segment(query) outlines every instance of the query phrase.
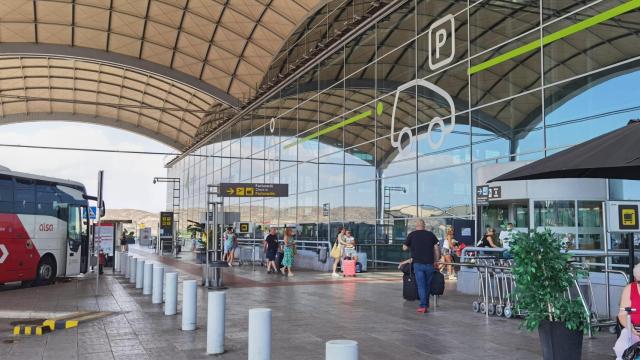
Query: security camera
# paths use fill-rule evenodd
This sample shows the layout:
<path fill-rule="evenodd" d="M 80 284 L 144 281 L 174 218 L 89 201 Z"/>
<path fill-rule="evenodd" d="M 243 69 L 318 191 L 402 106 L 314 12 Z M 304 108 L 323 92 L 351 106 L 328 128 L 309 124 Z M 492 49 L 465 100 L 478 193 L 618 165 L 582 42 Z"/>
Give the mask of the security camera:
<path fill-rule="evenodd" d="M 156 184 L 157 182 L 157 181 L 154 177 L 153 184 Z"/>

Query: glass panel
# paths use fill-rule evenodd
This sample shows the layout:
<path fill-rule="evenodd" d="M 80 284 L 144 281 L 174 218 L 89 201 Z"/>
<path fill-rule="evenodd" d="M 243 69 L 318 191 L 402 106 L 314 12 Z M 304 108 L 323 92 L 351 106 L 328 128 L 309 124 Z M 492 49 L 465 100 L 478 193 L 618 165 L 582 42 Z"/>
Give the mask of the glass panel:
<path fill-rule="evenodd" d="M 298 193 L 318 189 L 318 164 L 314 162 L 305 162 L 298 165 Z"/>
<path fill-rule="evenodd" d="M 473 129 L 472 138 L 473 142 L 472 146 L 473 160 L 495 159 L 500 162 L 509 161 L 509 155 L 516 154 L 515 158 L 519 159 L 515 151 L 528 151 L 544 149 L 543 131 L 531 132 L 531 128 L 536 126 L 541 120 L 541 91 L 534 92 L 478 109 L 472 111 L 472 121 Z M 526 136 L 530 137 L 526 143 L 520 143 L 520 139 Z"/>
<path fill-rule="evenodd" d="M 578 249 L 603 249 L 604 242 L 603 240 L 604 236 L 602 220 L 603 216 L 602 207 L 602 202 L 592 201 L 578 201 Z"/>
<path fill-rule="evenodd" d="M 629 120 L 640 115 L 638 111 L 640 100 L 636 94 L 636 88 L 640 80 L 640 71 L 634 71 L 628 72 L 627 65 L 614 68 L 602 73 L 598 73 L 548 88 L 545 93 L 547 97 L 546 104 L 547 148 L 555 148 L 560 146 L 573 145 L 626 125 Z M 640 67 L 640 61 L 635 61 L 629 66 Z"/>
<path fill-rule="evenodd" d="M 418 216 L 423 218 L 431 216 L 440 217 L 450 215 L 465 217 L 472 215 L 470 200 L 471 202 L 471 169 L 469 165 L 461 165 L 432 171 L 422 172 L 418 174 Z"/>
<path fill-rule="evenodd" d="M 569 249 L 575 249 L 579 248 L 576 238 L 575 215 L 575 201 L 534 201 L 534 218 L 536 230 L 541 231 L 547 228 L 559 236 L 562 240 L 564 245 Z"/>
<path fill-rule="evenodd" d="M 485 50 L 500 44 L 511 40 L 521 35 L 538 27 L 540 22 L 539 1 L 532 0 L 530 1 L 483 1 L 469 9 L 471 45 L 471 55 L 475 55 Z"/>
<path fill-rule="evenodd" d="M 622 10 L 617 13 L 616 9 L 624 9 L 628 2 L 610 1 L 603 1 L 544 27 L 544 37 L 555 37 L 559 39 L 544 46 L 545 82 L 550 84 L 592 71 L 597 70 L 640 55 L 640 47 L 636 46 L 638 39 L 638 24 L 640 20 L 640 9 L 636 8 L 626 12 Z M 589 23 L 594 17 L 608 11 L 613 11 L 615 16 L 606 21 L 593 24 Z M 577 32 L 564 35 L 568 28 L 577 25 L 582 27 Z"/>
<path fill-rule="evenodd" d="M 374 222 L 376 218 L 376 181 L 368 182 L 345 186 L 345 219 L 352 221 L 365 222 Z"/>

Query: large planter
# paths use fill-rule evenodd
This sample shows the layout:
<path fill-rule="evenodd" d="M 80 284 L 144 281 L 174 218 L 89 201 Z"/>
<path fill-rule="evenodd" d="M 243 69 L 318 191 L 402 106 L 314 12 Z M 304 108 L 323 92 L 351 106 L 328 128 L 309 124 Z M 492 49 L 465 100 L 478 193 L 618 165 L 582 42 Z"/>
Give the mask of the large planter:
<path fill-rule="evenodd" d="M 567 329 L 563 322 L 553 322 L 546 320 L 541 322 L 538 329 L 544 360 L 580 360 L 582 352 L 583 334 L 581 331 L 576 331 Z"/>

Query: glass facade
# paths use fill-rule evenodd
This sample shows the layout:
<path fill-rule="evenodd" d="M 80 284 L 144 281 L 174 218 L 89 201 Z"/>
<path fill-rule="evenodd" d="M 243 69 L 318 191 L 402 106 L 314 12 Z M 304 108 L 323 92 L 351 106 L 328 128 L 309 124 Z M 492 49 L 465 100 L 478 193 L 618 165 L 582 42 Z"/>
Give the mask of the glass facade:
<path fill-rule="evenodd" d="M 216 132 L 210 142 L 168 169 L 168 176 L 181 178 L 181 226 L 186 227 L 188 220 L 199 221 L 206 208 L 207 185 L 223 182 L 268 182 L 289 184 L 290 197 L 269 199 L 255 198 L 225 198 L 225 211 L 238 212 L 242 221 L 251 221 L 261 226 L 295 224 L 305 239 L 326 242 L 337 226 L 345 224 L 354 230 L 360 244 L 379 244 L 376 260 L 399 261 L 399 246 L 419 216 L 432 225 L 441 237 L 446 225 L 457 219 L 475 220 L 475 169 L 483 165 L 522 160 L 535 160 L 619 127 L 640 116 L 640 99 L 636 93 L 640 77 L 640 48 L 638 42 L 640 11 L 624 1 L 465 1 L 411 0 L 365 29 L 248 114 Z M 264 82 L 287 70 L 289 64 L 331 35 L 342 19 L 365 14 L 369 1 L 330 1 L 299 28 L 274 61 Z M 602 248 L 601 204 L 564 199 L 534 203 L 535 227 L 552 226 L 577 236 L 578 248 L 591 249 Z M 626 191 L 634 184 L 622 183 L 615 187 L 620 199 L 635 195 Z M 515 216 L 519 226 L 530 226 L 526 207 Z M 324 203 L 331 209 L 323 214 Z"/>

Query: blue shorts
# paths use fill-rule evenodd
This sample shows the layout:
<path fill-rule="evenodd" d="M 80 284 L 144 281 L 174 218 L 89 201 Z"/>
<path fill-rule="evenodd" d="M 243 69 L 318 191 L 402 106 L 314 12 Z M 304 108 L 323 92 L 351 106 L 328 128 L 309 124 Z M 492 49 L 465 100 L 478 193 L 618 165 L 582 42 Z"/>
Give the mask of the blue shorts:
<path fill-rule="evenodd" d="M 233 243 L 229 244 L 225 242 L 224 245 L 224 253 L 228 253 L 232 251 L 233 249 Z"/>
<path fill-rule="evenodd" d="M 357 252 L 355 248 L 345 248 L 344 251 L 344 256 L 347 256 L 352 257 L 357 256 Z"/>

